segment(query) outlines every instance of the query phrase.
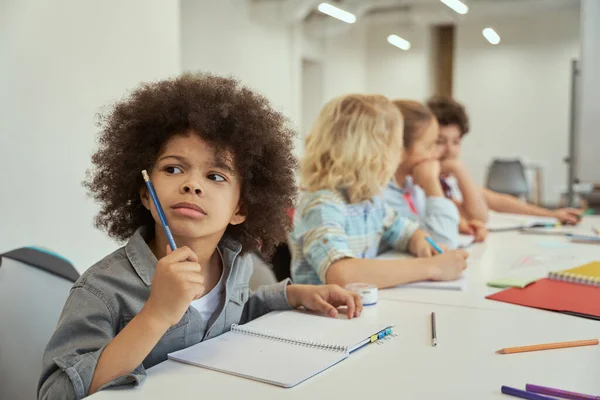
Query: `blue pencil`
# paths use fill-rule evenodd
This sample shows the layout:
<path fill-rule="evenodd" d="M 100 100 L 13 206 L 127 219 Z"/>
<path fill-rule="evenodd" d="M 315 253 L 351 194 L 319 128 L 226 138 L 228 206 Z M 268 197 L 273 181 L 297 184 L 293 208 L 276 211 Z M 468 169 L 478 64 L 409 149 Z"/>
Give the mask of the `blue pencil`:
<path fill-rule="evenodd" d="M 176 243 L 168 225 L 164 212 L 160 203 L 157 195 L 151 182 L 148 174 L 146 170 L 142 170 L 142 174 L 145 182 L 151 197 L 153 201 L 163 227 L 168 241 L 170 246 L 173 251 L 177 249 Z"/>
<path fill-rule="evenodd" d="M 443 250 L 429 237 L 427 237 L 425 238 L 428 243 L 440 254 L 444 253 L 443 252 Z"/>

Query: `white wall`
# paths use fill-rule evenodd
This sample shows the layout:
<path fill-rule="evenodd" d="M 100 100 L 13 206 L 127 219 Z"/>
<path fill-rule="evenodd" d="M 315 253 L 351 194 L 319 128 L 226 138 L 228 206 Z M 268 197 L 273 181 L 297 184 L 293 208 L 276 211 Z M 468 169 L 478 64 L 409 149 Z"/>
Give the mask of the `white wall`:
<path fill-rule="evenodd" d="M 302 64 L 302 94 L 302 121 L 301 132 L 304 137 L 312 127 L 320 111 L 321 106 L 324 102 L 323 93 L 323 67 L 321 61 L 307 59 L 303 59 Z"/>
<path fill-rule="evenodd" d="M 578 109 L 579 113 L 577 120 L 578 130 L 576 137 L 576 161 L 575 177 L 584 182 L 600 183 L 600 169 L 598 165 L 598 154 L 600 150 L 600 114 L 599 110 L 600 104 L 600 2 L 596 0 L 582 0 L 581 16 L 582 24 L 581 28 L 582 50 L 580 66 L 581 75 L 579 81 L 579 105 Z"/>
<path fill-rule="evenodd" d="M 434 88 L 430 73 L 431 58 L 433 54 L 432 39 L 432 30 L 428 26 L 418 25 L 410 25 L 387 24 L 372 27 L 368 30 L 367 39 L 367 50 L 366 61 L 367 65 L 366 88 L 368 92 L 382 94 L 393 99 L 408 99 L 423 100 L 431 95 Z M 412 44 L 410 50 L 404 51 L 393 46 L 386 41 L 389 34 L 395 34 L 407 40 Z"/>
<path fill-rule="evenodd" d="M 96 133 L 95 116 L 101 107 L 118 98 L 141 81 L 162 78 L 177 74 L 180 70 L 179 37 L 179 3 L 175 0 L 145 0 L 85 2 L 73 0 L 35 1 L 31 0 L 9 0 L 0 3 L 0 105 L 3 114 L 0 120 L 0 215 L 0 252 L 27 245 L 41 245 L 53 249 L 71 260 L 81 272 L 118 246 L 93 227 L 93 217 L 99 208 L 86 198 L 84 189 L 81 184 L 95 147 Z"/>
<path fill-rule="evenodd" d="M 293 123 L 297 122 L 296 107 L 296 93 L 291 89 L 295 71 L 293 67 L 294 53 L 292 46 L 293 30 L 291 26 L 284 24 L 270 24 L 257 21 L 252 18 L 250 2 L 246 0 L 181 0 L 182 40 L 182 68 L 186 71 L 203 71 L 235 76 L 248 86 L 256 90 L 268 98 L 276 109 L 283 112 L 291 118 Z"/>
<path fill-rule="evenodd" d="M 360 24 L 351 27 L 343 31 L 338 35 L 320 39 L 323 57 L 323 94 L 324 102 L 328 102 L 331 98 L 345 94 L 357 92 L 361 93 L 366 91 L 366 43 L 365 26 Z"/>
<path fill-rule="evenodd" d="M 544 202 L 557 203 L 561 191 L 566 190 L 567 168 L 562 159 L 568 155 L 570 80 L 571 60 L 579 54 L 579 16 L 578 7 L 560 11 L 465 22 L 458 27 L 456 46 L 454 78 L 454 96 L 465 105 L 471 118 L 471 132 L 465 137 L 462 157 L 478 182 L 484 184 L 488 165 L 494 157 L 518 157 L 542 165 L 544 176 Z M 499 45 L 493 47 L 483 37 L 480 30 L 491 25 L 503 39 Z"/>

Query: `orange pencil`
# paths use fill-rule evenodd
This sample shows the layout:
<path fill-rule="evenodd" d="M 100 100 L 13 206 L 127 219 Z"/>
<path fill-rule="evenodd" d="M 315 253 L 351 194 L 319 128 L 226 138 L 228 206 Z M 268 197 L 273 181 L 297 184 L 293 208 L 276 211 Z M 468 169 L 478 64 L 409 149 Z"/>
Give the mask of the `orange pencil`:
<path fill-rule="evenodd" d="M 591 339 L 589 340 L 584 340 L 565 342 L 560 342 L 526 346 L 507 348 L 501 349 L 495 352 L 498 354 L 508 354 L 533 351 L 553 349 L 584 346 L 595 345 L 599 344 L 599 339 Z"/>

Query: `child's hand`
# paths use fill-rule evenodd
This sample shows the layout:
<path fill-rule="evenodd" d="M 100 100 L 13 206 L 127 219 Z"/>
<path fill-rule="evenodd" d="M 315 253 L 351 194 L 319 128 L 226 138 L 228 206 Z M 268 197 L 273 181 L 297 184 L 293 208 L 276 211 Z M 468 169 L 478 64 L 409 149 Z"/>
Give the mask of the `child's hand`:
<path fill-rule="evenodd" d="M 572 208 L 565 208 L 561 209 L 553 210 L 553 216 L 559 220 L 562 223 L 574 225 L 579 222 L 579 217 L 583 212 L 583 210 Z"/>
<path fill-rule="evenodd" d="M 467 268 L 467 263 L 468 253 L 463 250 L 452 250 L 450 251 L 446 251 L 442 254 L 431 259 L 435 262 L 431 270 L 430 280 L 443 281 L 455 280 L 459 278 L 463 270 Z"/>
<path fill-rule="evenodd" d="M 426 237 L 429 236 L 427 232 L 419 229 L 414 233 L 409 242 L 408 250 L 411 254 L 417 257 L 424 258 L 431 257 L 439 253 L 427 242 Z M 439 243 L 439 247 L 444 251 L 447 251 L 447 246 Z"/>
<path fill-rule="evenodd" d="M 152 280 L 150 296 L 144 307 L 152 311 L 148 315 L 153 315 L 170 327 L 180 321 L 192 301 L 201 297 L 204 293 L 204 278 L 201 273 L 201 267 L 198 263 L 197 255 L 188 247 L 181 247 L 174 251 L 167 250 L 167 255 L 159 260 Z"/>
<path fill-rule="evenodd" d="M 486 225 L 482 222 L 478 220 L 474 219 L 473 219 L 468 222 L 473 232 L 474 233 L 472 233 L 475 239 L 475 242 L 483 242 L 487 236 L 488 232 Z"/>
<path fill-rule="evenodd" d="M 442 173 L 446 175 L 456 175 L 458 171 L 462 170 L 464 167 L 460 160 L 456 159 L 447 159 L 441 162 L 441 173 Z"/>
<path fill-rule="evenodd" d="M 439 182 L 439 179 L 441 172 L 440 162 L 437 160 L 426 160 L 417 164 L 412 168 L 411 175 L 415 183 L 420 186 L 426 186 L 430 182 Z"/>
<path fill-rule="evenodd" d="M 488 231 L 484 223 L 476 219 L 468 220 L 461 218 L 460 222 L 458 227 L 461 234 L 473 235 L 475 239 L 475 242 L 483 242 L 487 235 Z"/>
<path fill-rule="evenodd" d="M 335 284 L 327 285 L 294 285 L 287 286 L 287 296 L 289 305 L 294 308 L 302 306 L 308 310 L 320 312 L 331 317 L 336 317 L 338 313 L 337 307 L 346 305 L 348 309 L 347 313 L 348 319 L 359 316 L 362 311 L 363 307 L 360 295 L 346 290 Z"/>
<path fill-rule="evenodd" d="M 473 227 L 469 224 L 469 221 L 465 218 L 461 217 L 458 225 L 459 233 L 469 235 L 474 235 L 474 231 Z"/>

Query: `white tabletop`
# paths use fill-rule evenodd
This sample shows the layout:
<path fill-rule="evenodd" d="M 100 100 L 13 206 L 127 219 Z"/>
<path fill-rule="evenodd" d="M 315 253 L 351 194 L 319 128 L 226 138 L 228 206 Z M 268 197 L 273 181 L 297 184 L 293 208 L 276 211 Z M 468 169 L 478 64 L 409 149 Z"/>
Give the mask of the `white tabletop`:
<path fill-rule="evenodd" d="M 550 271 L 558 271 L 578 266 L 591 261 L 600 260 L 600 245 L 571 243 L 566 237 L 545 235 L 522 234 L 516 231 L 490 233 L 485 243 L 472 245 L 468 250 L 470 256 L 466 272 L 467 288 L 463 291 L 405 288 L 396 288 L 380 290 L 379 297 L 385 299 L 480 308 L 516 310 L 522 307 L 485 299 L 484 297 L 502 290 L 485 285 L 491 280 L 508 277 L 539 278 L 546 277 Z M 589 228 L 590 235 L 592 226 L 600 226 L 600 217 L 587 217 L 576 229 L 580 231 Z"/>
<path fill-rule="evenodd" d="M 528 269 L 533 273 L 544 274 L 547 269 L 563 269 L 595 258 L 600 260 L 600 245 L 571 245 L 559 237 L 522 235 L 516 232 L 493 233 L 486 244 L 473 247 L 467 290 L 461 292 L 426 289 L 393 289 L 381 292 L 378 305 L 366 308 L 361 317 L 385 324 L 395 324 L 398 336 L 379 345 L 373 344 L 351 355 L 348 359 L 292 389 L 286 389 L 171 361 L 167 361 L 148 370 L 148 377 L 140 387 L 109 389 L 94 395 L 93 399 L 158 399 L 195 398 L 304 399 L 326 397 L 356 399 L 393 397 L 399 399 L 501 399 L 500 386 L 505 385 L 522 388 L 528 383 L 599 395 L 600 389 L 600 346 L 592 346 L 506 355 L 494 354 L 499 348 L 548 342 L 600 338 L 600 322 L 566 315 L 485 300 L 484 296 L 498 290 L 485 287 L 487 280 Z M 430 314 L 433 310 L 436 314 L 439 346 L 431 347 Z M 520 260 L 531 255 L 524 268 Z M 586 218 L 587 225 L 595 222 L 590 218 Z"/>

